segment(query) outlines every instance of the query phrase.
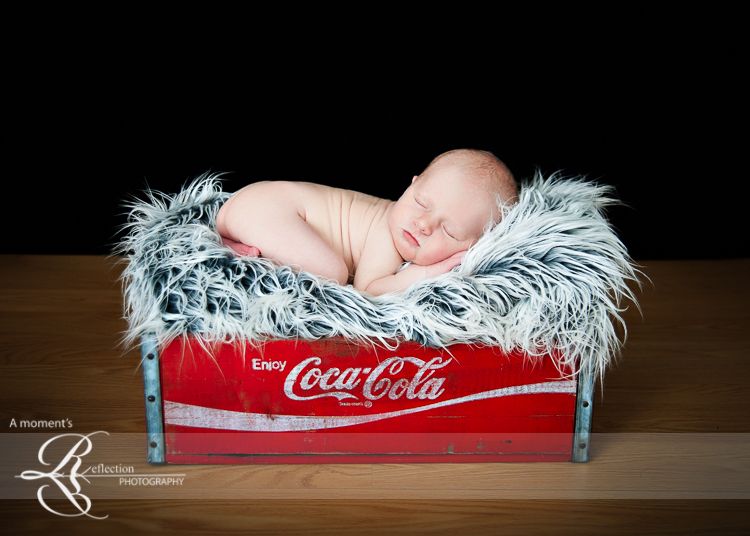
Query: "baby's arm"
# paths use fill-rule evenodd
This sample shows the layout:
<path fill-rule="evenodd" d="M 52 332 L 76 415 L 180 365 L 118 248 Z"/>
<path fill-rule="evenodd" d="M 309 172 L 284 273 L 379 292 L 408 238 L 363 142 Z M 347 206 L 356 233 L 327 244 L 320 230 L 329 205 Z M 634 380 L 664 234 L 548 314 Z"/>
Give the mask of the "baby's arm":
<path fill-rule="evenodd" d="M 379 233 L 372 233 L 368 238 L 363 248 L 361 256 L 357 264 L 353 285 L 357 290 L 364 291 L 377 295 L 368 288 L 375 281 L 387 276 L 392 276 L 404 261 L 394 246 L 390 233 L 384 230 Z"/>
<path fill-rule="evenodd" d="M 395 274 L 382 277 L 371 282 L 365 289 L 366 292 L 376 296 L 391 292 L 399 292 L 409 287 L 415 283 L 423 280 L 435 277 L 448 272 L 454 267 L 460 264 L 466 251 L 461 251 L 446 259 L 435 264 L 424 266 L 412 264 L 403 270 Z"/>
<path fill-rule="evenodd" d="M 375 296 L 391 292 L 401 291 L 419 281 L 446 273 L 461 262 L 465 251 L 460 252 L 447 259 L 429 266 L 411 265 L 397 273 L 394 273 L 403 262 L 393 243 L 390 233 L 380 233 L 371 236 L 363 249 L 354 280 L 354 287 Z"/>
<path fill-rule="evenodd" d="M 297 267 L 302 270 L 334 280 L 341 284 L 346 284 L 348 279 L 348 269 L 344 261 L 303 218 L 296 201 L 296 192 L 284 181 L 263 181 L 249 186 L 239 191 L 230 198 L 220 212 L 217 219 L 217 230 L 219 234 L 231 240 L 255 246 L 264 256 L 275 260 L 281 264 Z"/>

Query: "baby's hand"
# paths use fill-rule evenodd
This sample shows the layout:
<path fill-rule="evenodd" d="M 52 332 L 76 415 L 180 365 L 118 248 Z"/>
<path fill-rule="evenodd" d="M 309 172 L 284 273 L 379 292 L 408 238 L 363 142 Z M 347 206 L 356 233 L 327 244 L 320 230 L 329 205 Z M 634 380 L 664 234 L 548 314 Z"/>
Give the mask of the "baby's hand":
<path fill-rule="evenodd" d="M 463 250 L 456 253 L 450 257 L 444 260 L 431 265 L 424 266 L 425 272 L 425 277 L 429 278 L 438 276 L 448 272 L 453 268 L 461 263 L 467 251 L 468 250 Z"/>
<path fill-rule="evenodd" d="M 448 272 L 453 268 L 461 263 L 467 250 L 457 252 L 457 253 L 446 259 L 431 265 L 419 265 L 412 262 L 405 268 L 394 274 L 377 279 L 369 284 L 365 289 L 370 294 L 377 296 L 390 292 L 396 292 L 404 290 L 418 282 L 435 277 Z"/>

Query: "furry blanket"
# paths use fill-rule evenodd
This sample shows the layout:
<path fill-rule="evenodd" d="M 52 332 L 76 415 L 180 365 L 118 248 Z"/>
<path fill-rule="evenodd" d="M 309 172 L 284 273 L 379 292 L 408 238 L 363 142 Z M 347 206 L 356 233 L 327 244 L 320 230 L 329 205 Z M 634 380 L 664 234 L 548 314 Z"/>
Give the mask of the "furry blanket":
<path fill-rule="evenodd" d="M 292 338 L 314 339 L 337 336 L 392 348 L 397 340 L 412 340 L 434 348 L 463 343 L 500 346 L 504 351 L 521 350 L 531 357 L 548 353 L 559 356 L 558 365 L 570 365 L 574 370 L 601 376 L 621 345 L 612 321 L 622 322 L 620 305 L 624 297 L 637 304 L 626 282 L 637 278 L 630 257 L 602 214 L 602 208 L 614 202 L 610 187 L 554 175 L 545 179 L 539 174 L 521 188 L 519 202 L 511 208 L 502 207 L 504 218 L 469 250 L 462 265 L 442 276 L 416 284 L 402 293 L 372 297 L 354 289 L 279 265 L 266 258 L 238 258 L 222 244 L 214 226 L 216 213 L 230 195 L 222 191 L 218 175 L 200 176 L 174 196 L 148 191 L 148 199 L 128 202 L 129 218 L 114 254 L 127 256 L 122 277 L 126 318 L 130 326 L 122 341 L 129 346 L 145 335 L 154 333 L 161 345 L 188 332 L 206 342 Z"/>

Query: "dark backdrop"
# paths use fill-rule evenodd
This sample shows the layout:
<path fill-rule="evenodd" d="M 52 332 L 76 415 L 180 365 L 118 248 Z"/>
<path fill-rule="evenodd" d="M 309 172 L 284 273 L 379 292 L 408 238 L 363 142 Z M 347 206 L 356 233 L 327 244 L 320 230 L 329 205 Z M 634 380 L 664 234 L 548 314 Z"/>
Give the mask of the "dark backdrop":
<path fill-rule="evenodd" d="M 743 171 L 730 163 L 742 150 L 741 136 L 733 136 L 734 110 L 717 101 L 711 106 L 691 106 L 675 96 L 676 84 L 665 84 L 642 91 L 626 85 L 613 92 L 590 90 L 571 99 L 569 93 L 553 98 L 546 94 L 529 95 L 522 101 L 501 98 L 465 99 L 451 105 L 408 100 L 386 105 L 371 96 L 361 96 L 348 105 L 335 99 L 254 97 L 243 104 L 227 104 L 214 95 L 210 106 L 204 101 L 199 109 L 181 99 L 102 101 L 101 96 L 64 94 L 26 110 L 14 120 L 8 148 L 12 163 L 4 182 L 8 228 L 2 236 L 2 253 L 108 254 L 120 224 L 125 223 L 120 202 L 146 188 L 175 193 L 184 182 L 206 171 L 227 171 L 225 189 L 232 191 L 251 181 L 265 179 L 307 180 L 395 199 L 435 155 L 451 148 L 472 147 L 490 150 L 502 158 L 522 181 L 538 169 L 547 174 L 558 171 L 615 186 L 617 195 L 627 206 L 609 208 L 608 217 L 635 259 L 722 258 L 748 256 L 744 218 Z"/>
<path fill-rule="evenodd" d="M 5 82 L 0 127 L 3 135 L 1 185 L 5 223 L 0 242 L 0 253 L 108 253 L 122 219 L 119 202 L 145 187 L 175 193 L 186 180 L 206 171 L 230 171 L 225 188 L 232 190 L 257 179 L 309 180 L 395 198 L 434 155 L 454 147 L 475 147 L 494 151 L 523 180 L 535 171 L 581 174 L 616 187 L 618 197 L 629 206 L 609 209 L 610 220 L 635 259 L 748 257 L 745 216 L 747 97 L 743 17 L 729 9 L 630 6 L 610 11 L 535 10 L 533 19 L 509 18 L 472 9 L 443 11 L 428 25 L 421 10 L 413 21 L 404 11 L 368 11 L 369 26 L 350 20 L 331 33 L 304 19 L 303 29 L 288 25 L 286 6 L 283 18 L 238 17 L 232 30 L 223 21 L 194 26 L 175 24 L 172 12 L 165 18 L 134 12 L 135 23 L 118 28 L 108 24 L 61 25 L 55 17 L 29 17 L 34 30 L 8 50 L 3 68 Z M 285 31 L 271 40 L 259 29 L 275 23 Z"/>

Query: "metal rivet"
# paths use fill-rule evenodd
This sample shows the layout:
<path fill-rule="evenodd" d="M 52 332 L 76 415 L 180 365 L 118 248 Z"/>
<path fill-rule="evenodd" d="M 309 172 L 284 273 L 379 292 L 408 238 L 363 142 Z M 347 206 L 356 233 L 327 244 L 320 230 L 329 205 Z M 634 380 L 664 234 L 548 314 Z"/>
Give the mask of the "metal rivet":
<path fill-rule="evenodd" d="M 579 444 L 579 448 L 581 449 L 585 449 L 586 447 L 586 443 L 582 443 L 584 442 L 580 443 Z"/>
<path fill-rule="evenodd" d="M 154 402 L 156 399 L 154 395 L 149 395 L 147 398 L 149 402 Z"/>
<path fill-rule="evenodd" d="M 153 353 L 148 353 L 146 357 L 148 358 L 146 359 L 152 360 L 156 357 L 155 356 Z"/>
<path fill-rule="evenodd" d="M 149 446 L 152 448 L 156 448 L 157 447 L 157 443 L 155 441 L 151 441 L 153 442 L 150 442 Z"/>
<path fill-rule="evenodd" d="M 583 401 L 582 405 L 585 409 L 586 408 L 589 406 L 589 402 L 587 401 Z"/>

